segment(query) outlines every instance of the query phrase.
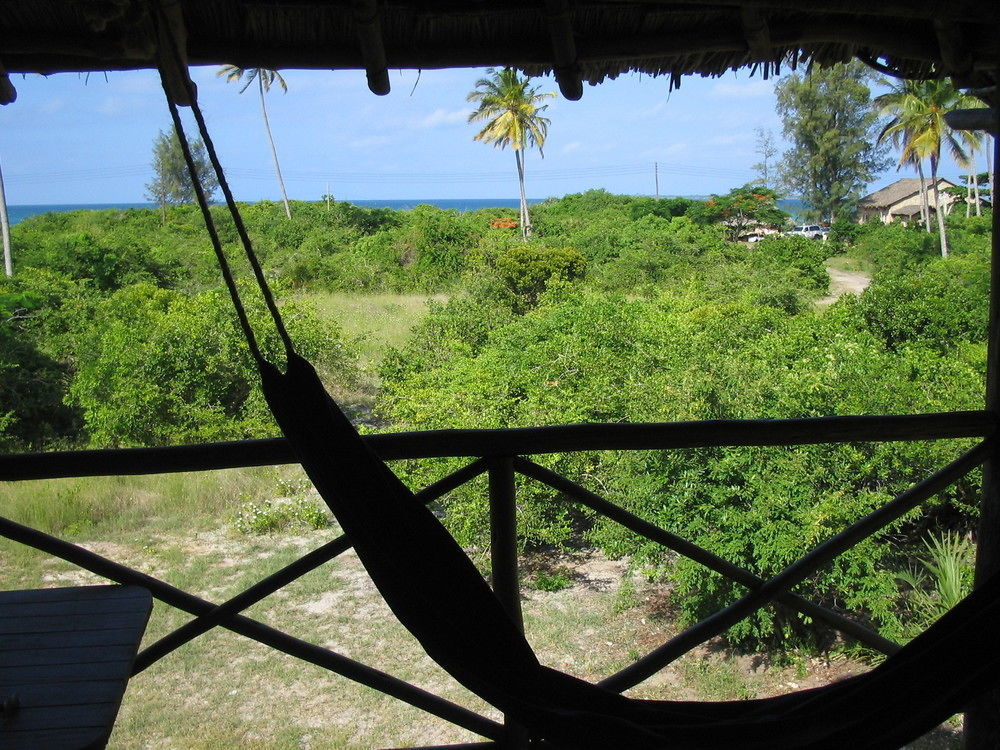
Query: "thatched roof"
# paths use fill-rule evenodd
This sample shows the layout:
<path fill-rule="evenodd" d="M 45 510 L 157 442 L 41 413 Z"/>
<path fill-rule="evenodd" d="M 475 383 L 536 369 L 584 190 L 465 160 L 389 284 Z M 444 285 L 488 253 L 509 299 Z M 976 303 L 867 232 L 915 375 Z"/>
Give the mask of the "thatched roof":
<path fill-rule="evenodd" d="M 387 69 L 512 65 L 531 75 L 554 72 L 565 95 L 576 99 L 583 81 L 594 83 L 631 71 L 670 76 L 676 85 L 684 74 L 716 75 L 747 66 L 766 75 L 812 60 L 828 63 L 857 57 L 905 76 L 952 75 L 962 86 L 991 86 L 1000 60 L 1000 3 L 964 0 L 820 0 L 526 0 L 158 0 L 164 6 L 177 6 L 176 27 L 186 33 L 186 53 L 189 64 L 236 64 L 244 67 L 362 69 L 376 93 L 388 91 Z M 7 0 L 0 4 L 0 65 L 9 72 L 89 71 L 149 67 L 155 65 L 155 34 L 149 19 L 151 0 Z"/>
<path fill-rule="evenodd" d="M 857 205 L 862 208 L 886 208 L 919 194 L 920 188 L 920 178 L 902 178 L 887 186 L 862 198 Z M 938 185 L 944 187 L 957 187 L 954 183 L 944 178 L 938 178 Z M 929 187 L 932 183 L 928 178 L 927 183 Z"/>

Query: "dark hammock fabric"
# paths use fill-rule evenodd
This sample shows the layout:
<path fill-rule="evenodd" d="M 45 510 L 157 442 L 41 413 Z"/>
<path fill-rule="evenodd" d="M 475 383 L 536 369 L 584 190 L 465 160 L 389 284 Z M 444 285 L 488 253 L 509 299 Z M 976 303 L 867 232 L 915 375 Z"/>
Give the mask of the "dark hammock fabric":
<path fill-rule="evenodd" d="M 310 363 L 291 353 L 285 374 L 266 362 L 261 365 L 261 378 L 270 408 L 314 485 L 333 511 L 385 601 L 433 659 L 462 684 L 528 728 L 530 736 L 564 748 L 675 748 L 679 750 L 820 748 L 893 749 L 920 736 L 961 709 L 975 694 L 997 683 L 996 672 L 1000 662 L 995 626 L 1000 619 L 1000 577 L 994 576 L 918 638 L 871 672 L 829 686 L 767 699 L 727 702 L 673 702 L 630 699 L 541 665 L 478 571 L 443 526 L 368 447 L 323 387 Z"/>

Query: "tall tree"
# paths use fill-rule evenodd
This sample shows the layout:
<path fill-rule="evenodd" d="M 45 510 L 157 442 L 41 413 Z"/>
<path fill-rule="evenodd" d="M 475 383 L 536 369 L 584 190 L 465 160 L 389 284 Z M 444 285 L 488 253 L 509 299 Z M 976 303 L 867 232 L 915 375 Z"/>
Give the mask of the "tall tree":
<path fill-rule="evenodd" d="M 930 163 L 931 183 L 942 256 L 947 257 L 948 249 L 943 210 L 941 206 L 937 172 L 940 161 L 942 146 L 946 146 L 958 162 L 969 162 L 963 144 L 972 142 L 950 129 L 945 120 L 945 113 L 971 104 L 970 98 L 955 88 L 950 79 L 943 80 L 905 81 L 898 83 L 889 93 L 876 98 L 875 103 L 881 113 L 891 116 L 889 122 L 882 128 L 881 137 L 891 137 L 895 134 L 902 134 L 904 154 L 909 153 L 908 160 L 926 160 Z"/>
<path fill-rule="evenodd" d="M 919 108 L 915 92 L 906 84 L 914 82 L 899 81 L 893 82 L 884 79 L 880 82 L 890 87 L 889 91 L 874 98 L 873 103 L 879 116 L 888 117 L 877 138 L 877 142 L 887 142 L 892 144 L 900 153 L 897 169 L 907 165 L 912 166 L 917 172 L 920 186 L 921 202 L 921 219 L 927 232 L 931 232 L 926 180 L 923 165 L 923 155 L 919 154 L 916 147 L 915 134 L 919 128 Z"/>
<path fill-rule="evenodd" d="M 877 118 L 870 105 L 870 92 L 867 84 L 873 75 L 861 63 L 851 62 L 824 67 L 814 64 L 808 75 L 790 74 L 776 84 L 777 110 L 782 117 L 784 136 L 793 145 L 784 154 L 778 168 L 781 181 L 790 192 L 800 195 L 818 218 L 829 221 L 852 213 L 864 187 L 891 162 L 884 157 L 884 148 L 875 144 Z"/>
<path fill-rule="evenodd" d="M 774 165 L 772 160 L 777 155 L 778 151 L 772 131 L 761 127 L 755 127 L 755 153 L 759 154 L 761 161 L 751 167 L 759 174 L 759 182 L 764 188 L 771 189 L 773 182 L 773 175 Z"/>
<path fill-rule="evenodd" d="M 509 145 L 514 152 L 518 175 L 520 196 L 520 222 L 523 239 L 528 239 L 532 233 L 524 183 L 525 164 L 524 160 L 525 150 L 536 145 L 541 156 L 550 121 L 540 115 L 548 106 L 541 104 L 547 98 L 554 97 L 555 93 L 540 93 L 538 87 L 530 87 L 528 77 L 522 78 L 514 69 L 506 68 L 499 70 L 489 68 L 486 77 L 478 80 L 475 85 L 475 90 L 468 94 L 467 101 L 477 103 L 479 107 L 468 117 L 468 122 L 486 123 L 473 140 L 486 142 L 502 149 Z"/>
<path fill-rule="evenodd" d="M 291 216 L 290 207 L 270 126 L 266 108 L 265 93 L 269 92 L 272 86 L 276 81 L 281 87 L 283 92 L 287 92 L 287 84 L 278 71 L 258 68 L 243 68 L 233 65 L 225 65 L 218 71 L 218 75 L 225 76 L 227 82 L 244 82 L 239 94 L 244 92 L 256 80 L 259 94 L 262 115 L 286 215 L 290 220 Z"/>
<path fill-rule="evenodd" d="M 166 209 L 168 205 L 193 203 L 197 200 L 177 134 L 171 129 L 159 132 L 153 144 L 153 161 L 154 179 L 146 185 L 146 197 L 160 207 L 163 220 L 166 221 Z M 209 161 L 204 144 L 200 138 L 190 143 L 191 151 L 199 179 L 207 199 L 211 200 L 219 184 Z"/>

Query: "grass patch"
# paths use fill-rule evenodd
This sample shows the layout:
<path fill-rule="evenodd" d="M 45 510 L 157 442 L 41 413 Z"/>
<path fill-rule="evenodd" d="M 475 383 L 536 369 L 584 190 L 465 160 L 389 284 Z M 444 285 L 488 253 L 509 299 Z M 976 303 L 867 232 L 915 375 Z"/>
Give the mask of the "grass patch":
<path fill-rule="evenodd" d="M 377 365 L 389 347 L 400 347 L 407 339 L 411 330 L 427 313 L 427 302 L 432 299 L 442 301 L 447 298 L 443 295 L 389 294 L 361 295 L 334 292 L 328 293 L 304 293 L 301 298 L 316 306 L 320 314 L 337 322 L 348 337 L 359 338 L 359 353 L 363 364 Z"/>
<path fill-rule="evenodd" d="M 218 628 L 185 645 L 131 680 L 109 747 L 115 750 L 177 746 L 202 750 L 389 747 L 474 742 L 478 737 L 382 694 Z M 0 485 L 5 513 L 16 512 L 74 533 L 74 540 L 102 554 L 211 601 L 223 601 L 337 535 L 336 529 L 244 535 L 226 523 L 248 491 L 263 497 L 304 496 L 301 474 L 286 468 L 117 479 L 94 478 Z M 522 589 L 527 636 L 544 664 L 593 682 L 631 663 L 675 633 L 675 623 L 652 616 L 652 591 L 626 571 L 617 579 L 593 573 L 592 560 L 581 557 L 581 562 L 536 563 L 536 571 L 561 579 L 554 590 Z M 469 708 L 496 717 L 493 711 L 433 664 L 382 601 L 354 553 L 348 552 L 251 607 L 245 614 L 296 636 L 366 663 Z M 721 653 L 688 655 L 629 693 L 638 697 L 685 700 L 746 698 L 766 694 L 805 670 L 752 673 Z M 0 541 L 0 586 L 7 588 L 82 585 L 106 582 L 74 566 L 14 544 Z M 143 644 L 148 645 L 190 619 L 188 615 L 157 602 Z"/>
<path fill-rule="evenodd" d="M 827 267 L 837 270 L 852 273 L 858 273 L 871 274 L 873 270 L 872 264 L 861 259 L 848 256 L 834 256 L 827 259 L 825 263 Z"/>
<path fill-rule="evenodd" d="M 695 655 L 689 655 L 680 660 L 679 668 L 683 676 L 698 694 L 709 700 L 744 700 L 757 697 L 757 691 L 748 676 L 742 672 L 736 663 L 720 658 L 706 657 L 700 658 Z"/>
<path fill-rule="evenodd" d="M 405 343 L 412 329 L 427 313 L 427 302 L 432 299 L 445 300 L 445 295 L 389 294 L 361 295 L 336 292 L 312 292 L 301 294 L 299 298 L 315 305 L 321 316 L 334 320 L 342 328 L 358 358 L 362 373 L 355 390 L 340 395 L 340 400 L 347 402 L 350 407 L 366 409 L 373 404 L 379 385 L 377 370 L 389 347 L 398 348 Z"/>
<path fill-rule="evenodd" d="M 5 517 L 45 532 L 71 538 L 98 535 L 117 536 L 143 529 L 154 529 L 165 532 L 186 531 L 215 526 L 228 517 L 243 503 L 273 498 L 281 486 L 282 477 L 303 474 L 297 467 L 264 467 L 216 471 L 139 476 L 89 477 L 0 483 L 0 506 Z"/>

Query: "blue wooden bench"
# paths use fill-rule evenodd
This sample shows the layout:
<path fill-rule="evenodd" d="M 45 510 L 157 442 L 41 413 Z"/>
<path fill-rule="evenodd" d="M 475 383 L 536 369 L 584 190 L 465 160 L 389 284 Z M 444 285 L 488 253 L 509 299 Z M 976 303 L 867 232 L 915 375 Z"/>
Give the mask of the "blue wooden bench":
<path fill-rule="evenodd" d="M 138 586 L 88 586 L 79 587 L 0 592 L 0 747 L 9 750 L 49 748 L 53 750 L 103 748 L 108 741 L 152 606 L 151 594 Z"/>

